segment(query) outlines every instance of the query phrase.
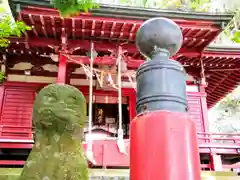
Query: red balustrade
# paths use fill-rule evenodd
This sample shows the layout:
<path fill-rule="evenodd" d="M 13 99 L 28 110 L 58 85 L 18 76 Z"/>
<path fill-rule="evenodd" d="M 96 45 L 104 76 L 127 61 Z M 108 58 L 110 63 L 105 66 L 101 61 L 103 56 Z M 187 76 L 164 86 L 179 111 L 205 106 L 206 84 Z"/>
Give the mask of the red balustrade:
<path fill-rule="evenodd" d="M 240 134 L 232 134 L 202 133 L 198 133 L 199 143 L 199 149 L 200 153 L 204 153 L 211 154 L 209 153 L 226 154 L 239 154 L 240 150 Z M 95 165 L 100 166 L 113 166 L 117 167 L 122 166 L 127 167 L 129 164 L 129 140 L 125 140 L 125 142 L 127 153 L 123 154 L 119 152 L 117 144 L 116 139 L 111 138 L 103 140 L 97 140 L 93 141 L 93 151 L 96 163 Z M 31 149 L 33 141 L 29 134 L 28 139 L 4 139 L 0 136 L 0 148 L 11 148 L 15 149 L 18 148 Z M 0 135 L 2 134 L 3 127 L 0 131 Z M 86 149 L 86 143 L 84 143 L 84 149 Z"/>

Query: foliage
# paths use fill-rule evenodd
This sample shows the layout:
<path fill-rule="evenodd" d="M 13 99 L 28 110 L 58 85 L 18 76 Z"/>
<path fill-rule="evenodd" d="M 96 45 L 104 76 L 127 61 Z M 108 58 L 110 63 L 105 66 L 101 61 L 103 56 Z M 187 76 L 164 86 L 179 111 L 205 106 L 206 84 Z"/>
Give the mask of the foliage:
<path fill-rule="evenodd" d="M 35 143 L 31 151 L 25 164 L 19 180 L 88 180 L 88 168 L 82 144 L 82 133 L 86 118 L 86 101 L 82 93 L 76 88 L 72 86 L 64 84 L 52 84 L 43 88 L 38 94 L 34 102 L 33 117 L 33 123 L 36 128 L 36 138 Z"/>
<path fill-rule="evenodd" d="M 3 14 L 5 13 L 4 9 L 0 8 L 0 48 L 7 48 L 9 44 L 9 38 L 13 36 L 21 37 L 22 35 L 22 34 L 31 29 L 29 26 L 28 26 L 23 22 L 19 21 L 13 22 L 11 17 L 8 15 Z M 2 82 L 6 79 L 4 73 L 2 72 L 0 72 L 0 82 Z"/>
<path fill-rule="evenodd" d="M 163 9 L 180 9 L 188 11 L 207 11 L 209 8 L 209 4 L 210 0 L 189 0 L 186 4 L 184 0 L 156 0 L 154 3 L 154 7 L 160 8 Z M 152 7 L 153 5 L 151 1 L 153 0 L 142 0 L 142 3 L 140 4 L 138 4 L 139 2 L 140 1 L 136 0 L 136 4 L 141 5 L 139 6 L 148 7 Z M 120 0 L 122 3 L 129 4 L 131 0 Z"/>
<path fill-rule="evenodd" d="M 232 21 L 231 22 L 233 25 L 233 29 L 232 33 L 231 40 L 236 43 L 240 43 L 240 8 L 239 8 L 235 11 L 235 15 Z"/>
<path fill-rule="evenodd" d="M 213 111 L 215 111 L 215 117 L 211 117 L 210 120 L 213 120 L 213 118 L 215 119 L 212 124 L 214 129 L 218 132 L 227 133 L 240 132 L 240 99 L 237 95 L 239 94 L 240 90 L 240 88 L 237 88 L 235 91 L 227 96 L 221 101 L 213 108 Z"/>
<path fill-rule="evenodd" d="M 15 21 L 17 22 L 13 23 L 11 17 L 7 15 L 3 15 L 0 19 L 0 48 L 4 48 L 8 47 L 9 43 L 9 38 L 12 36 L 16 36 L 21 37 L 23 33 L 31 29 L 30 27 L 25 24 L 26 23 L 19 21 Z"/>
<path fill-rule="evenodd" d="M 200 11 L 203 12 L 208 11 L 208 10 L 210 7 L 210 2 L 212 1 L 208 0 L 190 0 L 189 6 L 192 10 L 196 11 Z"/>
<path fill-rule="evenodd" d="M 4 73 L 2 72 L 0 72 L 0 82 L 3 82 L 6 78 Z"/>
<path fill-rule="evenodd" d="M 234 9 L 231 11 L 235 13 L 235 14 L 233 18 L 224 30 L 224 33 L 228 36 L 229 36 L 232 41 L 236 43 L 240 43 L 240 8 L 236 8 L 238 9 Z"/>
<path fill-rule="evenodd" d="M 233 34 L 231 38 L 232 41 L 236 43 L 240 43 L 240 30 L 236 30 L 238 31 L 233 32 Z"/>
<path fill-rule="evenodd" d="M 67 17 L 65 16 L 70 16 L 79 14 L 81 12 L 87 12 L 91 9 L 96 8 L 98 8 L 98 5 L 93 1 L 95 0 L 53 0 L 51 1 L 54 7 L 55 8 L 59 10 L 61 15 Z"/>

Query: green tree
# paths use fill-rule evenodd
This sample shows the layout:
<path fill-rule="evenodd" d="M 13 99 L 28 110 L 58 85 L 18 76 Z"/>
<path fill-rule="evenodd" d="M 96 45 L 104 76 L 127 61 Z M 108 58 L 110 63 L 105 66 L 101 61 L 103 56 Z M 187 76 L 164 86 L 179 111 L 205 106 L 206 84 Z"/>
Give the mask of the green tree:
<path fill-rule="evenodd" d="M 0 48 L 4 48 L 8 47 L 9 43 L 9 38 L 13 36 L 21 37 L 24 32 L 31 29 L 29 26 L 28 26 L 23 22 L 19 21 L 13 22 L 11 16 L 7 15 L 4 10 L 5 9 L 0 9 L 1 13 L 0 14 Z"/>
<path fill-rule="evenodd" d="M 52 4 L 53 4 L 54 8 L 58 9 L 61 15 L 67 17 L 65 16 L 70 16 L 79 14 L 81 12 L 87 12 L 91 9 L 96 8 L 98 8 L 98 5 L 93 1 L 95 0 L 51 0 Z"/>
<path fill-rule="evenodd" d="M 240 87 L 239 87 L 230 94 L 227 96 L 214 107 L 213 108 L 209 113 L 210 126 L 211 124 L 213 129 L 212 131 L 226 133 L 233 133 L 240 132 L 240 98 L 239 94 L 240 90 Z"/>
<path fill-rule="evenodd" d="M 236 43 L 240 43 L 240 30 L 238 30 L 234 32 L 232 37 L 231 38 L 232 41 Z"/>
<path fill-rule="evenodd" d="M 236 43 L 240 43 L 240 8 L 236 10 L 235 15 L 233 19 L 233 21 L 232 19 L 230 26 L 232 23 L 233 29 L 231 40 Z"/>
<path fill-rule="evenodd" d="M 5 10 L 2 8 L 0 8 L 0 50 L 3 49 L 7 48 L 9 44 L 9 38 L 11 38 L 13 36 L 21 37 L 24 32 L 31 29 L 29 26 L 25 25 L 25 23 L 20 21 L 13 22 L 12 17 L 6 14 Z M 0 82 L 4 81 L 5 80 L 5 76 L 3 72 L 0 72 Z"/>

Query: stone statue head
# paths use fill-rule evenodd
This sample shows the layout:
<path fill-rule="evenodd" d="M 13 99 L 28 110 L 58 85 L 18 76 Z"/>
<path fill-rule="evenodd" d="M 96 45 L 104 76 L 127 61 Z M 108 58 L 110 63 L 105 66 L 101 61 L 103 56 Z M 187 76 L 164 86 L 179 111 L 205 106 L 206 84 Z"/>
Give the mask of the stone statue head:
<path fill-rule="evenodd" d="M 76 131 L 76 129 L 81 129 L 84 125 L 86 117 L 86 101 L 82 93 L 76 88 L 72 86 L 64 84 L 52 84 L 43 88 L 38 94 L 35 100 L 33 114 L 33 123 L 36 127 L 36 131 L 44 133 L 45 132 L 61 134 L 66 133 L 71 133 Z"/>

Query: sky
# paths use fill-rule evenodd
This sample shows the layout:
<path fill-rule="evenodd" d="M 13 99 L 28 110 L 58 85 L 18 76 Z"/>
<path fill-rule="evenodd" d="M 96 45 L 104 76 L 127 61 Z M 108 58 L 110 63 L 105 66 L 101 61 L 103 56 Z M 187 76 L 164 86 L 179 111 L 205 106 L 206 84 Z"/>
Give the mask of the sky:
<path fill-rule="evenodd" d="M 8 13 L 11 13 L 10 8 L 8 4 L 8 0 L 2 0 L 2 3 L 0 3 L 0 7 L 4 9 L 6 9 L 4 10 Z"/>

